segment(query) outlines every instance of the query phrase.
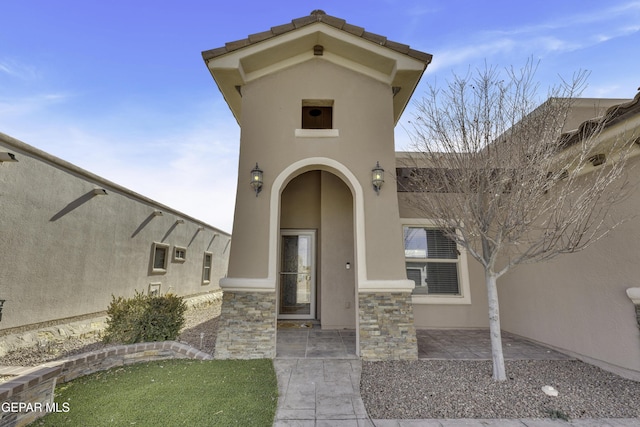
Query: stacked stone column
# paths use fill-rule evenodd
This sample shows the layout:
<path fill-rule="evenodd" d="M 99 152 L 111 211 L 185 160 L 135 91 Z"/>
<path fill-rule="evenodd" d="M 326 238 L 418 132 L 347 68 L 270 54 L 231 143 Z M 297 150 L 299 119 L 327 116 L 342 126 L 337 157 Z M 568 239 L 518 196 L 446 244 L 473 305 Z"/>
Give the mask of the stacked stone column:
<path fill-rule="evenodd" d="M 363 360 L 417 360 L 418 356 L 416 333 L 414 323 L 410 292 L 380 292 L 370 293 L 359 293 L 359 337 L 360 355 Z"/>
<path fill-rule="evenodd" d="M 224 290 L 215 353 L 215 359 L 245 359 L 274 358 L 276 354 L 276 301 L 275 292 L 241 292 Z"/>

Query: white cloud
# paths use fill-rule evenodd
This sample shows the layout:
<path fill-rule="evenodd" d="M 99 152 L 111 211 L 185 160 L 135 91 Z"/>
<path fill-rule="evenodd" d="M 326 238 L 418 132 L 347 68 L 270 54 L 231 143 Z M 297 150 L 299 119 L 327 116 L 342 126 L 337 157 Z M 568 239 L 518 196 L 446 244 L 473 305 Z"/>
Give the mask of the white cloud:
<path fill-rule="evenodd" d="M 65 93 L 43 93 L 30 96 L 17 98 L 13 97 L 0 97 L 0 115 L 3 115 L 0 119 L 0 126 L 3 122 L 10 123 L 13 121 L 20 120 L 22 116 L 34 113 L 45 109 L 55 104 L 64 102 L 72 95 Z"/>
<path fill-rule="evenodd" d="M 452 67 L 456 65 L 473 63 L 480 59 L 486 58 L 498 54 L 512 52 L 516 46 L 514 40 L 507 38 L 502 38 L 479 44 L 466 44 L 460 47 L 446 48 L 440 51 L 435 51 L 433 63 L 427 68 L 427 73 L 433 73 L 440 70 Z"/>
<path fill-rule="evenodd" d="M 39 78 L 39 74 L 36 68 L 22 63 L 13 59 L 9 59 L 5 58 L 5 59 L 0 60 L 0 72 L 7 75 L 12 78 L 16 78 L 22 80 L 34 80 Z"/>
<path fill-rule="evenodd" d="M 637 22 L 640 17 L 640 2 L 634 1 L 620 6 L 601 9 L 593 12 L 576 14 L 530 25 L 498 30 L 486 31 L 471 35 L 462 40 L 458 40 L 434 52 L 434 60 L 427 72 L 432 73 L 443 68 L 452 68 L 457 65 L 467 65 L 486 58 L 514 54 L 529 55 L 533 54 L 537 57 L 543 57 L 550 53 L 555 55 L 587 48 L 610 40 L 635 34 L 640 31 L 640 26 Z"/>
<path fill-rule="evenodd" d="M 130 158 L 124 144 L 110 144 L 109 140 L 77 141 L 73 143 L 85 145 L 83 152 L 90 152 L 90 158 L 83 161 L 83 167 L 116 183 L 220 229 L 230 232 L 232 227 L 237 175 L 237 162 L 238 152 L 233 148 L 238 146 L 238 137 L 232 129 L 212 128 L 181 129 L 179 134 L 167 136 L 160 145 L 148 140 L 127 141 L 126 145 L 134 146 L 137 154 Z"/>
<path fill-rule="evenodd" d="M 593 40 L 597 43 L 600 43 L 608 41 L 619 37 L 623 37 L 631 35 L 635 33 L 640 32 L 640 25 L 630 25 L 624 27 L 616 28 L 612 28 L 608 29 L 606 33 L 602 32 L 595 35 Z"/>

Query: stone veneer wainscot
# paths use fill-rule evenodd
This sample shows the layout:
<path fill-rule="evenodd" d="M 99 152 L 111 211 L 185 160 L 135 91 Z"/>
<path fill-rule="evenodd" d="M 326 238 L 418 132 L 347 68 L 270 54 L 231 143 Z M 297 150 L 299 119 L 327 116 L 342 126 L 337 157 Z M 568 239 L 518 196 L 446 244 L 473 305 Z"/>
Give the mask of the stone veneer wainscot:
<path fill-rule="evenodd" d="M 245 359 L 274 358 L 276 353 L 276 320 L 275 316 L 276 310 L 276 301 L 275 292 L 246 292 L 224 291 L 215 352 L 215 359 Z"/>
<path fill-rule="evenodd" d="M 417 342 L 410 293 L 395 293 L 377 292 L 375 293 L 359 293 L 359 314 L 360 318 L 359 335 L 360 356 L 364 360 L 418 360 Z"/>

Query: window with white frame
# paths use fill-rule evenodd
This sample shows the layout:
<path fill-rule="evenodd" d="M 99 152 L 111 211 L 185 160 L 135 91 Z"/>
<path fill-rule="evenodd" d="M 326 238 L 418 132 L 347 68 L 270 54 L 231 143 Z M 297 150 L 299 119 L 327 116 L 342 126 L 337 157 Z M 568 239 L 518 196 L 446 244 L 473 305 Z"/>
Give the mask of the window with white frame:
<path fill-rule="evenodd" d="M 186 258 L 186 248 L 182 247 L 175 246 L 174 249 L 174 262 L 185 262 Z"/>
<path fill-rule="evenodd" d="M 415 281 L 414 302 L 433 303 L 454 303 L 465 304 L 470 303 L 466 257 L 459 250 L 456 243 L 447 235 L 446 231 L 428 224 L 403 225 L 403 232 L 407 279 Z"/>
<path fill-rule="evenodd" d="M 205 252 L 204 254 L 203 265 L 203 284 L 209 284 L 211 279 L 211 275 L 212 261 L 213 254 L 209 252 Z"/>
<path fill-rule="evenodd" d="M 169 256 L 169 245 L 164 244 L 160 243 L 154 243 L 152 250 L 152 273 L 157 274 L 162 274 L 166 273 L 168 260 Z"/>

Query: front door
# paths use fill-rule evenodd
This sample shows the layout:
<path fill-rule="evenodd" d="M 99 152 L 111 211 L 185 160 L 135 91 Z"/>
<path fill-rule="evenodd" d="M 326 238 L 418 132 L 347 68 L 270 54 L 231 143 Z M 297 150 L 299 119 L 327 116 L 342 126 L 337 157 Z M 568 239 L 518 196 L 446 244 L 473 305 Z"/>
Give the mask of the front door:
<path fill-rule="evenodd" d="M 316 234 L 315 230 L 281 230 L 281 243 L 279 283 L 279 308 L 278 317 L 282 319 L 315 319 L 316 312 L 315 267 L 315 241 Z"/>

